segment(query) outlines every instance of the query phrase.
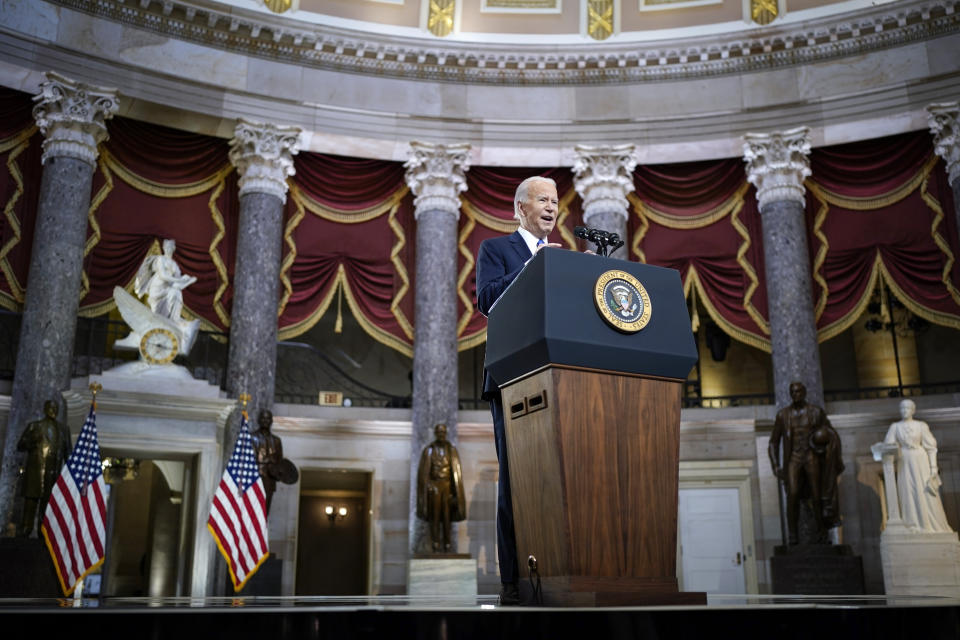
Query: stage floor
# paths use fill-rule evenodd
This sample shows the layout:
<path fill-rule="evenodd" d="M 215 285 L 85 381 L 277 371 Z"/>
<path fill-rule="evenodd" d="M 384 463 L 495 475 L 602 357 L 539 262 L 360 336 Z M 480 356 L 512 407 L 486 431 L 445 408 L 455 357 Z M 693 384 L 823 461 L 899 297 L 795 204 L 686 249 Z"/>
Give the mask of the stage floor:
<path fill-rule="evenodd" d="M 707 606 L 614 607 L 598 608 L 500 607 L 495 596 L 479 596 L 474 598 L 386 596 L 351 597 L 125 598 L 75 601 L 71 599 L 0 599 L 0 619 L 5 630 L 20 629 L 34 633 L 67 633 L 84 635 L 167 638 L 225 637 L 275 640 L 281 638 L 508 638 L 512 637 L 559 638 L 580 635 L 591 640 L 614 638 L 697 638 L 701 637 L 823 640 L 828 637 L 861 638 L 902 638 L 932 640 L 960 638 L 960 600 L 954 598 L 866 596 L 709 596 Z"/>

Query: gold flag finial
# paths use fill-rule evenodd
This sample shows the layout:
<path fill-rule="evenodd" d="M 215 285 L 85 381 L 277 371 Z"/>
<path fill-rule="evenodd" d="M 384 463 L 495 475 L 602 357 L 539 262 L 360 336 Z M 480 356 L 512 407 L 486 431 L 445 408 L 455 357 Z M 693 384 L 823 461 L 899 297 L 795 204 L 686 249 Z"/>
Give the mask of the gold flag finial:
<path fill-rule="evenodd" d="M 247 412 L 247 406 L 251 399 L 251 395 L 247 393 L 241 393 L 238 397 L 238 399 L 241 404 L 241 414 L 246 420 L 250 420 Z"/>
<path fill-rule="evenodd" d="M 103 389 L 102 384 L 98 382 L 93 382 L 89 384 L 89 389 L 91 393 L 92 397 L 91 401 L 95 409 L 96 407 L 96 397 L 98 393 Z"/>

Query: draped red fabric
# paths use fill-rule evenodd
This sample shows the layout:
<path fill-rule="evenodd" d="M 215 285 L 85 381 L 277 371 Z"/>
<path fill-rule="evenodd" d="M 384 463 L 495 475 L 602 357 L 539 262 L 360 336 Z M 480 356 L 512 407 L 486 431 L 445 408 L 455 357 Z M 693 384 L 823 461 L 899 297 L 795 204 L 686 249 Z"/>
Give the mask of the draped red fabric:
<path fill-rule="evenodd" d="M 149 124 L 121 117 L 116 117 L 108 121 L 109 139 L 103 147 L 116 158 L 118 162 L 132 172 L 156 182 L 168 185 L 184 185 L 202 180 L 219 171 L 229 164 L 229 144 L 227 140 L 183 131 L 162 126 Z"/>
<path fill-rule="evenodd" d="M 769 349 L 769 336 L 766 329 L 767 307 L 762 232 L 754 188 L 747 188 L 743 162 L 739 159 L 720 160 L 638 167 L 634 173 L 636 196 L 647 208 L 643 218 L 635 205 L 627 231 L 633 241 L 642 236 L 631 254 L 631 259 L 644 258 L 647 263 L 679 270 L 687 288 L 693 269 L 702 288 L 703 302 L 719 325 L 732 336 L 758 347 Z"/>
<path fill-rule="evenodd" d="M 330 309 L 323 305 L 338 305 L 340 313 L 347 313 L 351 299 L 359 314 L 358 321 L 375 338 L 406 353 L 411 353 L 414 306 L 415 236 L 412 197 L 409 192 L 391 206 L 384 205 L 406 189 L 402 162 L 365 160 L 311 153 L 302 153 L 295 158 L 296 173 L 292 180 L 303 196 L 325 209 L 327 213 L 311 212 L 308 206 L 292 234 L 296 255 L 289 273 L 292 291 L 280 318 L 280 328 L 290 336 L 305 331 Z M 288 224 L 297 211 L 295 198 L 288 198 L 286 213 Z M 347 290 L 334 291 L 339 272 L 343 273 Z M 290 249 L 285 242 L 284 257 L 288 257 Z M 333 301 L 332 295 L 350 297 Z"/>
<path fill-rule="evenodd" d="M 548 239 L 569 247 L 561 232 L 561 225 L 566 228 L 568 237 L 572 237 L 572 227 L 582 222 L 578 197 L 572 197 L 573 181 L 572 173 L 566 168 L 488 167 L 472 167 L 467 173 L 467 190 L 460 196 L 465 208 L 459 220 L 459 229 L 461 250 L 458 259 L 458 273 L 465 276 L 461 290 L 462 294 L 458 309 L 462 327 L 459 334 L 462 346 L 469 346 L 482 339 L 486 328 L 486 318 L 476 310 L 476 258 L 481 243 L 486 239 L 513 232 L 519 225 L 514 218 L 514 195 L 519 184 L 528 177 L 539 175 L 553 179 L 557 184 L 558 194 L 562 201 L 567 196 L 569 213 L 565 219 L 558 221 L 558 225 Z M 475 217 L 471 213 L 471 207 L 481 214 Z M 465 314 L 469 314 L 469 320 L 463 325 Z M 464 303 L 464 299 L 471 301 L 469 307 Z M 484 216 L 492 218 L 496 225 Z"/>
<path fill-rule="evenodd" d="M 28 273 L 42 173 L 41 157 L 42 149 L 42 135 L 38 132 L 28 135 L 34 124 L 31 111 L 33 102 L 29 94 L 9 89 L 0 89 L 0 211 L 6 212 L 0 218 L 0 305 L 18 311 L 23 303 Z"/>
<path fill-rule="evenodd" d="M 142 123 L 123 118 L 116 118 L 108 122 L 109 140 L 103 145 L 100 164 L 94 176 L 93 201 L 105 195 L 93 215 L 99 229 L 99 239 L 92 225 L 88 232 L 88 242 L 96 242 L 84 262 L 90 289 L 81 301 L 81 313 L 101 313 L 112 298 L 114 286 L 126 286 L 132 279 L 154 241 L 172 238 L 177 242 L 175 257 L 183 272 L 197 277 L 197 282 L 183 291 L 184 306 L 219 329 L 226 329 L 232 294 L 230 284 L 235 261 L 235 246 L 239 207 L 235 172 L 230 168 L 227 143 L 221 139 Z M 210 184 L 194 189 L 197 193 L 182 196 L 183 189 L 205 181 Z"/>
<path fill-rule="evenodd" d="M 811 154 L 812 177 L 807 202 L 815 301 L 826 300 L 817 326 L 822 338 L 834 335 L 855 320 L 873 290 L 868 290 L 878 257 L 892 280 L 890 284 L 912 310 L 933 322 L 960 327 L 960 296 L 955 289 L 960 282 L 960 264 L 953 196 L 943 163 L 935 158 L 929 133 L 924 131 L 815 150 Z M 826 249 L 822 267 L 817 266 L 816 255 Z M 819 219 L 820 234 L 814 229 Z"/>

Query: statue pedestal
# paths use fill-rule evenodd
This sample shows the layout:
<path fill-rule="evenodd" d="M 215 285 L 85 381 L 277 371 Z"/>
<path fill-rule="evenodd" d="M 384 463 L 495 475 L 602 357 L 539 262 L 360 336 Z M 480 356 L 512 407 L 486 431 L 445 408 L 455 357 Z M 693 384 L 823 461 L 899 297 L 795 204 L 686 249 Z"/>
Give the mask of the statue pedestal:
<path fill-rule="evenodd" d="M 282 560 L 274 553 L 270 553 L 268 557 L 253 576 L 249 580 L 242 590 L 235 595 L 241 596 L 282 596 Z M 233 586 L 228 574 L 225 594 L 234 594 Z"/>
<path fill-rule="evenodd" d="M 0 538 L 0 577 L 0 597 L 64 597 L 55 571 L 53 562 L 44 541 L 40 538 Z"/>
<path fill-rule="evenodd" d="M 776 546 L 771 560 L 772 590 L 774 594 L 845 595 L 864 593 L 864 585 L 862 557 L 853 555 L 850 545 L 802 545 Z"/>
<path fill-rule="evenodd" d="M 880 546 L 885 590 L 888 595 L 932 595 L 960 597 L 960 540 L 955 532 L 938 533 L 910 531 L 904 527 L 889 526 L 881 535 Z"/>
<path fill-rule="evenodd" d="M 467 554 L 437 554 L 435 555 L 418 555 L 408 561 L 408 596 L 432 596 L 477 597 L 477 562 Z"/>

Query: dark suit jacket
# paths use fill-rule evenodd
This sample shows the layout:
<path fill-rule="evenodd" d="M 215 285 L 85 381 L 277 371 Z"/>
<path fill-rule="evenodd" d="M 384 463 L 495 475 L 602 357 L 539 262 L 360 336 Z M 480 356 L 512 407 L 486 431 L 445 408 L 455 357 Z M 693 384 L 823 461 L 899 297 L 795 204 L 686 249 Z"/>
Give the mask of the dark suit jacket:
<path fill-rule="evenodd" d="M 476 283 L 477 305 L 480 312 L 487 316 L 492 306 L 504 291 L 517 276 L 525 264 L 533 256 L 518 231 L 509 235 L 488 239 L 481 244 L 477 259 Z M 489 399 L 499 393 L 499 387 L 485 369 L 482 398 Z"/>

